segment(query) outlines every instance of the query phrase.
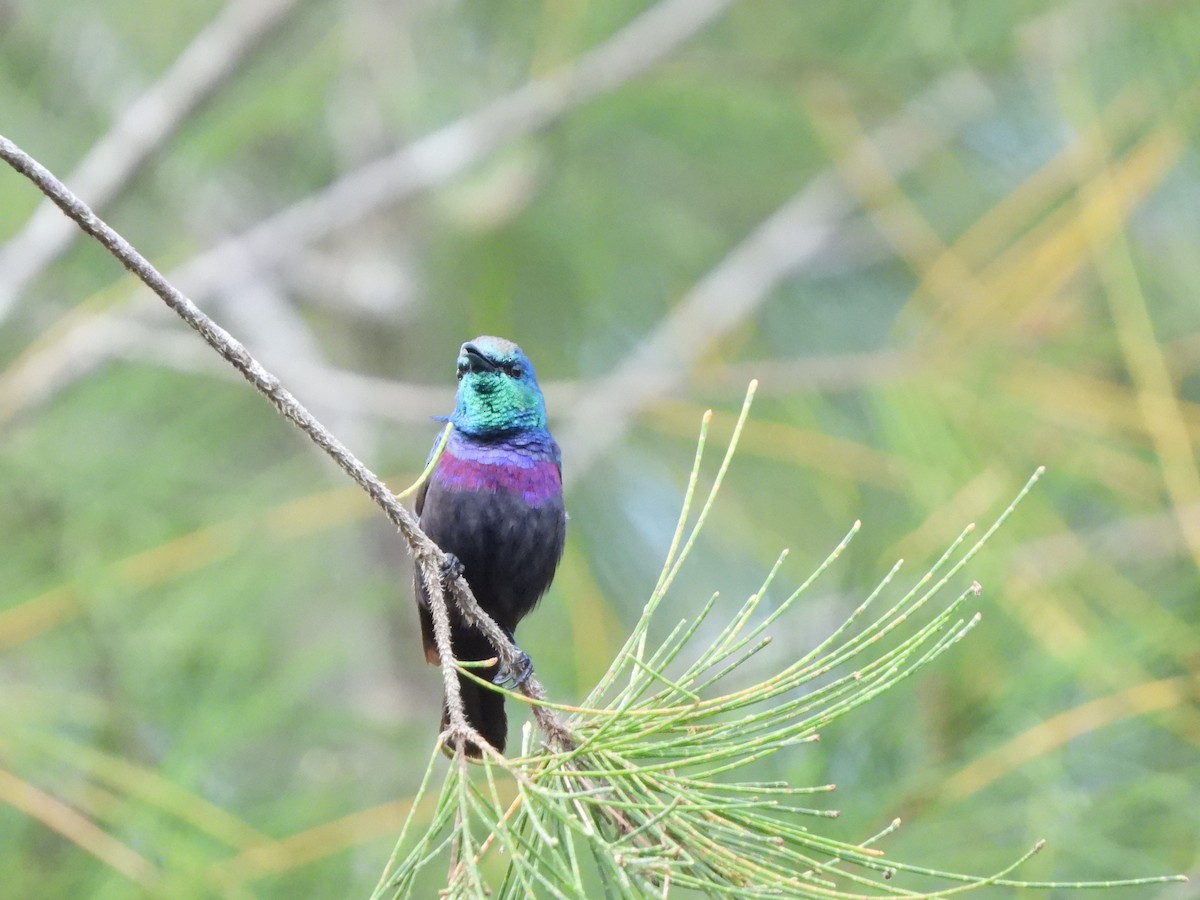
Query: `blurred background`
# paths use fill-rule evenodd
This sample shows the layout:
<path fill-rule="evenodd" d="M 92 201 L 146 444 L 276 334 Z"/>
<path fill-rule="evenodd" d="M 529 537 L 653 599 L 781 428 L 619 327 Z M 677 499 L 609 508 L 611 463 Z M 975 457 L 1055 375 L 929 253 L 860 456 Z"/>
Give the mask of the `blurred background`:
<path fill-rule="evenodd" d="M 0 130 L 46 164 L 238 338 L 395 490 L 414 479 L 452 399 L 457 346 L 482 332 L 516 339 L 536 363 L 564 455 L 572 527 L 555 587 L 520 632 L 553 699 L 579 701 L 605 668 L 650 591 L 669 542 L 704 408 L 715 408 L 714 439 L 725 440 L 750 377 L 761 379 L 759 398 L 709 529 L 663 616 L 671 622 L 719 590 L 732 610 L 789 546 L 776 601 L 802 581 L 858 518 L 864 530 L 757 660 L 765 674 L 816 645 L 902 556 L 910 584 L 969 521 L 991 522 L 1039 464 L 1047 476 L 953 588 L 981 581 L 983 624 L 930 670 L 755 773 L 803 784 L 838 783 L 829 833 L 858 841 L 902 816 L 887 853 L 908 862 L 977 874 L 998 870 L 1043 836 L 1049 846 L 1019 873 L 1034 880 L 1115 878 L 1197 871 L 1200 840 L 1200 465 L 1200 165 L 1200 4 L 1183 2 L 825 3 L 720 0 L 489 2 L 246 0 L 148 5 L 130 0 L 0 0 Z M 436 734 L 441 680 L 421 659 L 405 548 L 361 492 L 120 267 L 5 167 L 0 179 L 0 889 L 3 897 L 366 897 L 382 869 Z M 1114 894 L 1182 899 L 1195 888 L 1177 884 Z"/>

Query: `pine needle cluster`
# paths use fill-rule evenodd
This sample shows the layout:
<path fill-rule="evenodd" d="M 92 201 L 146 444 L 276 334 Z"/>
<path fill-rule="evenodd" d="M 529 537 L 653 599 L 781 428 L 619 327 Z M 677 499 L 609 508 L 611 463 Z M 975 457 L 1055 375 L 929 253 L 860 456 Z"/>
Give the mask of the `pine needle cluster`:
<path fill-rule="evenodd" d="M 674 895 L 823 898 L 941 897 L 989 886 L 1076 888 L 1141 885 L 1173 880 L 1169 877 L 1110 882 L 1028 882 L 1009 876 L 1042 847 L 1042 841 L 987 877 L 966 875 L 891 860 L 878 845 L 901 825 L 898 819 L 855 844 L 822 835 L 818 824 L 838 814 L 813 799 L 828 795 L 836 786 L 737 780 L 748 766 L 792 746 L 818 740 L 823 728 L 916 674 L 968 635 L 982 617 L 968 607 L 981 588 L 974 581 L 946 599 L 966 566 L 1040 478 L 1040 469 L 990 527 L 972 543 L 973 526 L 967 527 L 932 566 L 907 589 L 894 587 L 902 564 L 897 563 L 840 627 L 797 660 L 746 685 L 738 676 L 755 668 L 747 664 L 771 643 L 771 630 L 842 553 L 860 528 L 858 521 L 809 578 L 767 612 L 765 608 L 787 554 L 783 551 L 761 585 L 709 638 L 718 609 L 715 594 L 694 617 L 679 619 L 661 639 L 651 640 L 651 628 L 663 618 L 671 586 L 705 525 L 731 461 L 754 393 L 752 384 L 724 457 L 693 520 L 710 415 L 705 416 L 678 524 L 660 576 L 639 620 L 603 678 L 580 706 L 557 705 L 511 693 L 510 698 L 565 713 L 570 742 L 542 741 L 527 724 L 518 758 L 487 754 L 478 766 L 456 754 L 434 788 L 443 753 L 435 749 L 406 824 L 372 899 L 410 897 L 429 869 L 448 871 L 446 897 L 666 897 Z"/>

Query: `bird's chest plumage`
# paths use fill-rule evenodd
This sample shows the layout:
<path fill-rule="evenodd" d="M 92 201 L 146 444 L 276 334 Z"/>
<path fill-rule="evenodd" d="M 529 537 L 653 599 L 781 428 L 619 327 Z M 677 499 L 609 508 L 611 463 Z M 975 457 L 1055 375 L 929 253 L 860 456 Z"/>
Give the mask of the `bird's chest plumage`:
<path fill-rule="evenodd" d="M 455 446 L 453 441 L 442 456 L 428 486 L 421 513 L 421 525 L 439 546 L 458 557 L 464 567 L 464 575 L 481 605 L 509 630 L 533 607 L 549 585 L 562 552 L 565 535 L 565 516 L 560 475 L 554 446 L 528 448 L 505 446 Z"/>
<path fill-rule="evenodd" d="M 562 488 L 558 467 L 547 451 L 534 454 L 505 448 L 487 446 L 479 448 L 447 450 L 440 459 L 432 481 L 446 490 L 472 492 L 498 497 L 502 503 L 508 494 L 519 499 L 532 510 L 562 497 Z"/>

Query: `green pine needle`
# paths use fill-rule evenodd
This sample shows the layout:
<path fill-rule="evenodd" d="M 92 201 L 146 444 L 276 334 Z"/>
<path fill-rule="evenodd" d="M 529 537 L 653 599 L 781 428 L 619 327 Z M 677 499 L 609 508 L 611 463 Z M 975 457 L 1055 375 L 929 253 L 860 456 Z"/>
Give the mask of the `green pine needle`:
<path fill-rule="evenodd" d="M 445 872 L 446 897 L 666 897 L 676 888 L 712 896 L 825 898 L 944 897 L 989 886 L 1064 889 L 1122 887 L 1184 880 L 1179 876 L 1099 882 L 1021 882 L 1008 877 L 1042 847 L 1041 842 L 991 876 L 972 876 L 891 860 L 877 847 L 901 825 L 898 819 L 856 845 L 823 836 L 813 828 L 837 810 L 792 805 L 793 797 L 831 793 L 833 785 L 800 786 L 736 780 L 735 773 L 779 751 L 819 739 L 819 730 L 918 673 L 960 642 L 981 620 L 966 609 L 980 589 L 974 582 L 921 622 L 916 614 L 937 601 L 1043 474 L 1040 468 L 976 543 L 966 546 L 975 526 L 965 529 L 936 563 L 886 611 L 865 625 L 867 611 L 893 585 L 902 564 L 898 562 L 843 624 L 804 656 L 774 673 L 758 674 L 748 664 L 771 643 L 769 630 L 837 560 L 861 527 L 858 521 L 809 578 L 765 616 L 761 612 L 788 554 L 782 552 L 756 591 L 731 615 L 717 636 L 695 646 L 701 626 L 717 615 L 716 594 L 690 619 L 679 619 L 656 644 L 650 629 L 706 522 L 736 448 L 755 391 L 752 382 L 723 460 L 689 530 L 711 417 L 705 415 L 680 517 L 659 577 L 640 618 L 608 671 L 580 707 L 545 703 L 566 713 L 577 744 L 568 752 L 552 752 L 538 744 L 529 725 L 523 731 L 522 756 L 510 759 L 488 754 L 478 766 L 457 755 L 445 770 L 434 811 L 421 826 L 411 811 L 372 899 L 407 897 L 426 870 Z M 444 756 L 436 747 L 411 809 L 424 808 Z M 734 676 L 760 679 L 747 685 L 735 683 Z"/>

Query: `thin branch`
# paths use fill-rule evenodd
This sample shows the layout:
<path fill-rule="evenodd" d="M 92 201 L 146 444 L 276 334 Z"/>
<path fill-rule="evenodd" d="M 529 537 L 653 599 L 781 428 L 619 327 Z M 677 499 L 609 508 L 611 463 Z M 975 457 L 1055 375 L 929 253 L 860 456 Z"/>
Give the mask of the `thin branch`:
<path fill-rule="evenodd" d="M 284 291 L 274 275 L 265 275 L 239 287 L 235 302 L 226 302 L 221 308 L 221 316 L 272 369 L 306 399 L 310 407 L 344 442 L 359 448 L 359 452 L 370 455 L 374 446 L 374 429 L 365 427 L 365 419 L 354 394 L 338 398 L 317 381 L 327 366 L 323 348 L 311 326 Z"/>
<path fill-rule="evenodd" d="M 294 10 L 299 0 L 232 0 L 177 58 L 170 68 L 120 115 L 110 129 L 92 147 L 66 180 L 81 194 L 88 197 L 95 208 L 103 207 L 115 198 L 152 155 L 165 144 L 196 109 L 213 95 L 255 48 Z M 67 250 L 77 232 L 46 202 L 36 210 L 23 229 L 0 249 L 0 321 L 5 320 L 26 288 Z"/>
<path fill-rule="evenodd" d="M 375 474 L 368 469 L 250 354 L 244 346 L 213 321 L 148 262 L 140 253 L 63 185 L 48 170 L 4 136 L 0 134 L 0 157 L 29 179 L 85 232 L 93 237 L 157 295 L 227 361 L 286 418 L 293 422 L 367 492 L 398 529 L 416 563 L 428 593 L 450 721 L 448 740 L 460 748 L 465 740 L 479 744 L 483 739 L 466 723 L 451 645 L 449 615 L 442 586 L 441 567 L 445 555 L 421 529 L 415 519 Z M 460 576 L 447 586 L 465 615 L 490 638 L 503 664 L 515 666 L 518 655 L 510 640 L 477 605 L 465 580 Z M 524 689 L 529 696 L 543 697 L 540 685 L 531 678 Z M 540 711 L 539 724 L 550 714 Z M 557 731 L 547 736 L 556 739 Z"/>
<path fill-rule="evenodd" d="M 146 316 L 110 312 L 85 320 L 69 315 L 0 372 L 0 424 L 49 400 L 61 390 L 115 358 L 155 365 L 173 371 L 230 379 L 238 377 L 201 345 L 176 330 L 148 321 Z M 780 360 L 765 359 L 693 369 L 694 387 L 703 392 L 742 392 L 750 378 L 760 378 L 760 395 L 806 390 L 845 391 L 868 388 L 910 377 L 922 370 L 922 362 L 900 351 L 881 349 L 875 351 Z M 338 409 L 349 404 L 349 412 L 381 422 L 409 424 L 424 423 L 445 411 L 447 396 L 446 386 L 414 383 L 346 369 L 309 358 L 292 364 L 290 370 L 302 378 L 303 392 L 315 409 Z M 569 379 L 545 381 L 543 388 L 550 410 L 570 410 L 581 397 L 596 389 L 596 383 Z M 839 244 L 845 231 L 840 227 L 830 240 Z"/>
<path fill-rule="evenodd" d="M 735 0 L 663 0 L 557 73 L 529 82 L 476 111 L 338 179 L 328 187 L 211 248 L 169 273 L 172 281 L 186 285 L 195 297 L 219 292 L 286 261 L 297 248 L 341 232 L 381 210 L 446 183 L 514 141 L 541 130 L 569 112 L 635 78 L 671 54 L 718 18 Z"/>
<path fill-rule="evenodd" d="M 776 288 L 801 267 L 822 253 L 838 224 L 854 211 L 855 201 L 844 188 L 835 170 L 826 170 L 772 213 L 676 304 L 653 331 L 593 391 L 574 406 L 573 415 L 561 435 L 568 478 L 576 479 L 626 434 L 635 415 L 656 398 L 678 386 L 714 343 L 758 310 Z M 875 146 L 886 147 L 892 172 L 901 172 L 918 164 L 991 104 L 991 94 L 971 71 L 960 70 L 942 78 L 856 147 L 854 153 L 874 152 Z"/>
<path fill-rule="evenodd" d="M 144 317 L 108 315 L 98 317 L 90 328 L 63 327 L 60 335 L 31 347 L 0 373 L 0 424 L 46 402 L 69 385 L 115 358 L 191 375 L 235 380 L 238 376 L 187 335 L 172 328 L 147 323 Z M 840 392 L 868 389 L 909 379 L 924 370 L 924 361 L 900 350 L 880 349 L 875 351 L 785 359 L 762 359 L 698 368 L 691 373 L 695 389 L 708 397 L 717 392 L 742 392 L 752 377 L 760 380 L 759 396 L 808 391 Z M 351 412 L 382 423 L 423 424 L 445 412 L 448 394 L 446 385 L 428 385 L 369 374 L 309 360 L 291 367 L 303 380 L 303 392 L 315 408 L 339 409 L 348 405 Z M 570 379 L 555 379 L 542 383 L 549 410 L 569 410 L 597 385 L 593 382 Z"/>
<path fill-rule="evenodd" d="M 735 392 L 740 397 L 750 379 L 760 379 L 759 396 L 807 391 L 835 392 L 861 390 L 902 381 L 922 372 L 922 360 L 902 351 L 883 349 L 872 351 L 782 359 L 763 359 L 727 364 L 720 363 L 691 372 L 696 389 L 705 394 Z M 445 412 L 448 393 L 445 386 L 419 384 L 353 371 L 334 365 L 304 361 L 294 368 L 304 376 L 305 392 L 329 406 L 349 402 L 354 412 L 385 423 L 422 424 Z M 133 318 L 114 317 L 106 357 L 121 358 L 181 372 L 234 378 L 227 368 L 218 364 L 206 350 L 173 332 L 145 324 Z M 541 384 L 549 410 L 569 410 L 596 385 L 592 382 L 572 379 L 554 379 Z M 4 420 L 4 385 L 0 379 L 0 421 Z M 53 378 L 56 361 L 40 375 Z M 37 379 L 32 373 L 27 378 L 36 383 Z"/>

